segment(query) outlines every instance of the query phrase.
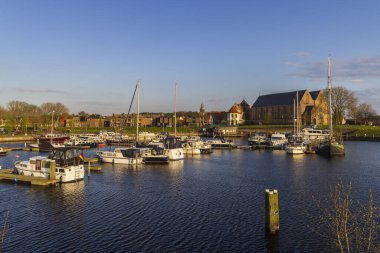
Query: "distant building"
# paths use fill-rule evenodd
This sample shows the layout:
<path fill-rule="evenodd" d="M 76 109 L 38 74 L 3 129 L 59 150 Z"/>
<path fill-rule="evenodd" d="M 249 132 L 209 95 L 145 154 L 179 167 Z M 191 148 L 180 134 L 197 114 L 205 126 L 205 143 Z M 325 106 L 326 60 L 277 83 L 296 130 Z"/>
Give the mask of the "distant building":
<path fill-rule="evenodd" d="M 293 124 L 294 118 L 294 104 L 297 98 L 297 91 L 293 91 L 291 92 L 271 94 L 259 96 L 253 105 L 252 105 L 250 118 L 252 123 L 257 124 Z M 299 109 L 299 113 L 298 115 L 302 125 L 324 125 L 328 124 L 328 113 L 326 100 L 322 91 L 316 91 L 310 92 L 307 90 L 298 90 Z"/>
<path fill-rule="evenodd" d="M 236 126 L 242 124 L 244 121 L 244 109 L 242 105 L 240 104 L 235 103 L 230 109 L 228 113 L 227 114 L 227 125 L 232 126 Z"/>
<path fill-rule="evenodd" d="M 211 119 L 212 117 L 212 124 L 210 125 L 225 125 L 227 122 L 227 113 L 223 111 L 211 111 L 213 112 L 208 112 L 207 114 Z"/>

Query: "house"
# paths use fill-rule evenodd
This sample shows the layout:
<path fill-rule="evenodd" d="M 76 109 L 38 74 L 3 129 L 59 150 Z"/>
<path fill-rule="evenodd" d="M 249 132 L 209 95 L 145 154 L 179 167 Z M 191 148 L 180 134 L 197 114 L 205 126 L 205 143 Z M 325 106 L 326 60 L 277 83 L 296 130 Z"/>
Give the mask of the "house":
<path fill-rule="evenodd" d="M 295 91 L 283 93 L 278 93 L 259 96 L 251 108 L 251 113 L 250 118 L 252 123 L 257 124 L 293 124 L 294 118 L 294 106 L 297 100 L 297 92 L 298 94 L 298 115 L 303 125 L 308 125 L 312 124 L 317 125 L 324 125 L 328 124 L 328 113 L 326 100 L 322 90 L 310 92 L 307 90 L 301 90 L 299 91 Z"/>
<path fill-rule="evenodd" d="M 227 125 L 232 126 L 234 126 L 242 124 L 244 121 L 244 109 L 242 105 L 240 104 L 235 103 L 230 109 L 228 113 L 227 114 Z"/>

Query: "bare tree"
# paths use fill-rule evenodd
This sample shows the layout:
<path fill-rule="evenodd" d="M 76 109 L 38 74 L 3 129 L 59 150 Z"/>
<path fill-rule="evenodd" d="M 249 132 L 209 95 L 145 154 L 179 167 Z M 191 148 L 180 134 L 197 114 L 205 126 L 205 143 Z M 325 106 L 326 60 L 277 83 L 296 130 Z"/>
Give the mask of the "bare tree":
<path fill-rule="evenodd" d="M 49 121 L 52 114 L 53 115 L 55 120 L 62 115 L 70 113 L 67 107 L 61 103 L 55 103 L 47 102 L 49 103 L 44 103 L 40 106 L 42 114 L 44 117 L 44 122 L 46 125 Z"/>
<path fill-rule="evenodd" d="M 365 103 L 361 103 L 355 110 L 354 117 L 361 123 L 365 123 L 366 120 L 371 117 L 376 116 L 376 112 L 373 108 L 372 105 Z"/>
<path fill-rule="evenodd" d="M 353 200 L 351 195 L 352 189 L 351 183 L 345 185 L 341 180 L 336 186 L 332 188 L 328 196 L 324 202 L 316 201 L 317 205 L 321 213 L 320 221 L 319 225 L 322 226 L 323 230 L 329 232 L 322 235 L 331 241 L 332 241 L 337 251 L 342 253 L 349 252 L 380 252 L 380 245 L 378 239 L 378 235 L 380 227 L 379 224 L 380 213 L 378 208 L 373 205 L 373 194 L 371 188 L 369 191 L 369 195 L 368 204 L 360 203 Z"/>
<path fill-rule="evenodd" d="M 337 86 L 332 88 L 332 104 L 333 122 L 337 125 L 341 125 L 343 121 L 344 118 L 351 113 L 351 111 L 355 109 L 357 105 L 357 99 L 352 91 L 349 90 L 341 86 Z M 327 95 L 328 97 L 328 92 L 326 89 L 324 93 L 326 97 Z M 328 98 L 325 100 L 328 101 Z"/>

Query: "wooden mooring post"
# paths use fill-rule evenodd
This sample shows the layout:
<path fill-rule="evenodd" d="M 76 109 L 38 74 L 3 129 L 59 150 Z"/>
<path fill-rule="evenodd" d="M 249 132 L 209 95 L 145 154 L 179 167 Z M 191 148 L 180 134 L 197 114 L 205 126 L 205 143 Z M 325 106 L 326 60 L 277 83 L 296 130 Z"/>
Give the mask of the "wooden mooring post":
<path fill-rule="evenodd" d="M 89 159 L 88 162 L 88 172 L 87 170 L 88 174 L 88 178 L 90 178 L 91 165 L 91 161 Z"/>
<path fill-rule="evenodd" d="M 279 230 L 279 212 L 278 195 L 278 191 L 276 190 L 270 191 L 269 189 L 265 189 L 265 224 L 267 231 L 268 231 L 272 234 L 276 234 Z"/>
<path fill-rule="evenodd" d="M 50 180 L 53 181 L 55 180 L 56 164 L 56 161 L 55 160 L 51 160 L 53 161 L 50 161 Z"/>

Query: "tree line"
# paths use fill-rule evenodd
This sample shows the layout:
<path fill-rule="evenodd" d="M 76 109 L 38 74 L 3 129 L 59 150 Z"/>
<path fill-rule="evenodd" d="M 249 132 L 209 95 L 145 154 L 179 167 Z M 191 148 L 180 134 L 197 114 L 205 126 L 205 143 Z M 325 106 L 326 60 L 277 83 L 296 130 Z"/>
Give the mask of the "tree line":
<path fill-rule="evenodd" d="M 37 128 L 45 126 L 51 124 L 52 116 L 55 122 L 59 117 L 64 116 L 68 116 L 69 110 L 64 104 L 60 103 L 54 103 L 50 102 L 44 103 L 39 106 L 20 101 L 11 101 L 4 107 L 0 105 L 0 120 L 7 120 L 7 125 L 15 129 L 15 130 L 31 128 Z"/>
<path fill-rule="evenodd" d="M 365 103 L 359 103 L 357 98 L 353 92 L 341 86 L 337 86 L 332 88 L 332 110 L 333 120 L 334 124 L 338 125 L 342 124 L 344 119 L 351 118 L 356 120 L 357 124 L 366 124 L 367 120 L 377 115 L 376 111 L 374 109 L 371 104 Z M 328 90 L 325 90 L 326 101 L 328 101 Z"/>

